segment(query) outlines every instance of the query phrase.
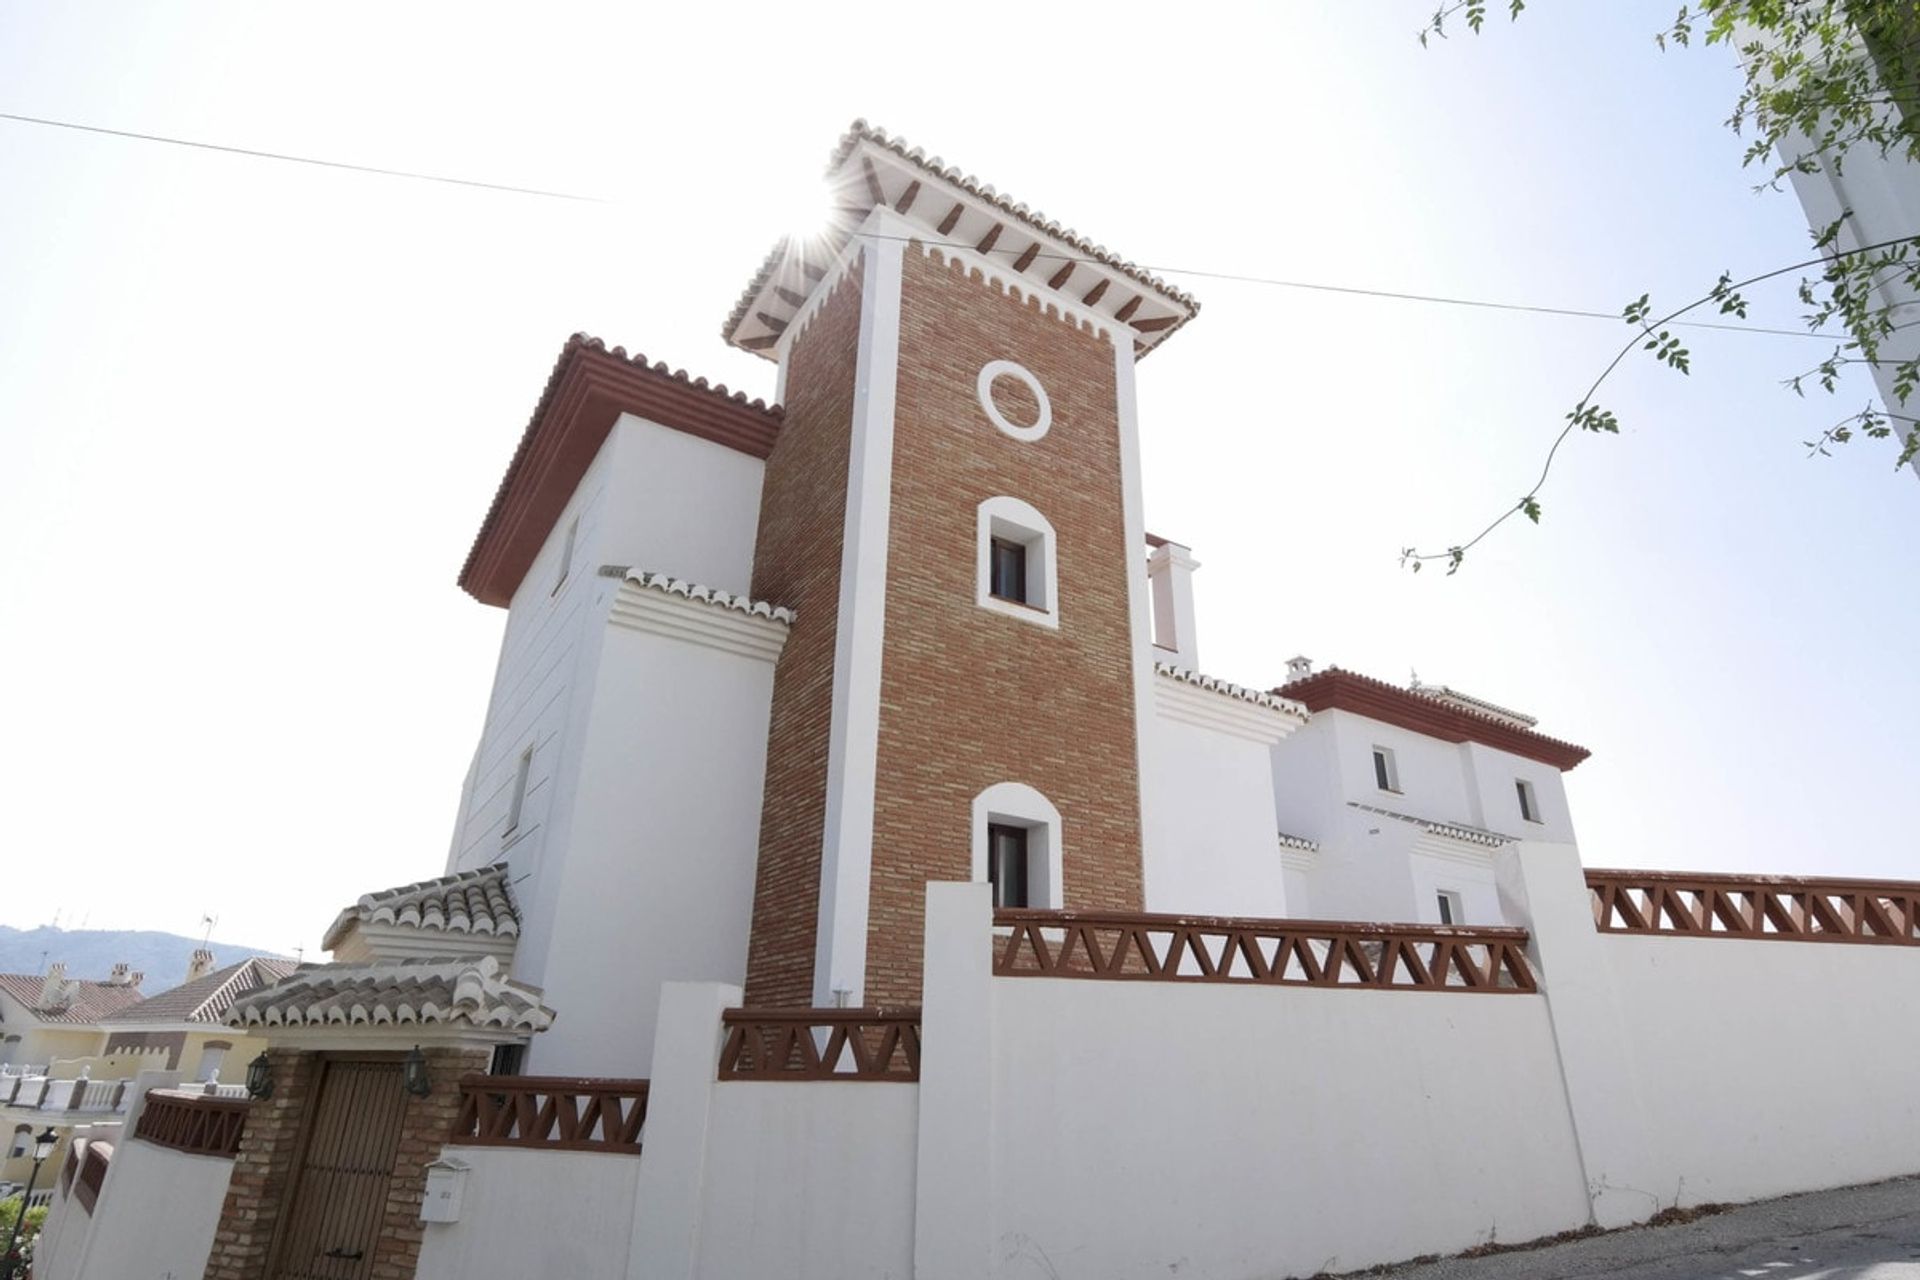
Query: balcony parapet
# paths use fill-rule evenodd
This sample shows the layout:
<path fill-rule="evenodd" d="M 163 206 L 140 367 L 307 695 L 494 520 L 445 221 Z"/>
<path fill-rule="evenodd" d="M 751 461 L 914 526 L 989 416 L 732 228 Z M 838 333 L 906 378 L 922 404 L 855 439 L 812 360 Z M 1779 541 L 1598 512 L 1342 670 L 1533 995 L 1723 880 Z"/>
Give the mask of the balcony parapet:
<path fill-rule="evenodd" d="M 1598 931 L 1612 933 L 1878 945 L 1920 945 L 1920 882 L 1600 869 L 1588 869 L 1586 874 Z"/>
<path fill-rule="evenodd" d="M 188 1154 L 217 1156 L 232 1159 L 238 1153 L 249 1105 L 245 1097 L 227 1098 L 199 1091 L 150 1089 L 133 1133 L 136 1138 Z"/>
<path fill-rule="evenodd" d="M 916 1009 L 885 1010 L 871 1008 L 769 1009 L 727 1009 L 722 1017 L 726 1035 L 721 1052 L 718 1073 L 720 1081 L 918 1081 L 920 1065 L 920 1011 Z"/>
<path fill-rule="evenodd" d="M 1003 910 L 995 912 L 995 976 L 1302 986 L 1348 990 L 1384 990 L 1484 994 L 1526 994 L 1538 990 L 1525 953 L 1529 933 L 1515 928 L 1065 911 Z"/>
<path fill-rule="evenodd" d="M 648 1080 L 470 1074 L 460 1079 L 461 1102 L 449 1141 L 457 1145 L 579 1151 L 639 1155 L 649 1090 Z"/>

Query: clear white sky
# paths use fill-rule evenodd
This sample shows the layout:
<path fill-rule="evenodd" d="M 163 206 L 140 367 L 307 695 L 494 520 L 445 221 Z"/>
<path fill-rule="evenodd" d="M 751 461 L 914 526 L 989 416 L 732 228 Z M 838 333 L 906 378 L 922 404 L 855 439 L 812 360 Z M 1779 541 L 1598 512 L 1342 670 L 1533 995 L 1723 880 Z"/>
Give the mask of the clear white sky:
<path fill-rule="evenodd" d="M 1594 749 L 1569 782 L 1588 863 L 1914 876 L 1913 727 L 1920 719 L 1913 564 L 1920 490 L 1876 444 L 1809 462 L 1798 443 L 1872 394 L 1863 379 L 1836 402 L 1797 402 L 1776 384 L 1825 352 L 1805 339 L 1694 332 L 1692 378 L 1633 364 L 1604 395 L 1627 425 L 1620 439 L 1576 439 L 1544 495 L 1546 524 L 1499 536 L 1455 579 L 1398 568 L 1399 546 L 1453 542 L 1520 494 L 1564 413 L 1625 334 L 1623 325 L 1320 294 L 1179 275 L 1179 268 L 1613 311 L 1647 288 L 1659 303 L 1804 256 L 1807 230 L 1791 195 L 1756 196 L 1723 120 L 1737 82 L 1722 51 L 1656 52 L 1673 0 L 1536 3 L 1520 25 L 1422 51 L 1412 36 L 1434 0 L 822 10 L 803 6 L 62 4 L 0 0 L 0 111 L 605 197 L 597 205 L 473 191 L 0 122 L 0 922 L 194 930 L 206 911 L 232 941 L 311 950 L 336 909 L 364 891 L 440 872 L 503 621 L 456 590 L 453 578 L 564 337 L 578 328 L 765 396 L 772 367 L 722 347 L 717 328 L 766 248 L 810 202 L 824 158 L 847 121 L 865 115 L 1195 291 L 1205 311 L 1140 370 L 1149 527 L 1196 547 L 1205 669 L 1268 686 L 1295 652 L 1402 681 L 1411 671 L 1541 715 L 1543 729 Z M 1794 323 L 1783 293 L 1755 321 Z"/>

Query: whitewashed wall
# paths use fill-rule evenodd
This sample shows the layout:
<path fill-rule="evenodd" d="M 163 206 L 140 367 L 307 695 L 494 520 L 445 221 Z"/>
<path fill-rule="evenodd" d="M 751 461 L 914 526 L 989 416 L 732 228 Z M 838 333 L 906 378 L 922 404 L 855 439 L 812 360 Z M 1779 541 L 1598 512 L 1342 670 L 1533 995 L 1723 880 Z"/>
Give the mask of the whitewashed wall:
<path fill-rule="evenodd" d="M 663 981 L 744 980 L 774 669 L 772 659 L 718 649 L 694 640 L 609 622 L 596 638 L 593 704 L 584 714 L 565 828 L 564 854 L 536 872 L 534 901 L 542 907 L 521 937 L 514 971 L 545 988 L 545 999 L 561 1016 L 530 1048 L 528 1070 L 544 1074 L 644 1075 L 651 1056 L 658 994 Z M 697 615 L 713 606 L 680 601 L 676 606 Z"/>
<path fill-rule="evenodd" d="M 135 1280 L 142 1277 L 199 1277 L 203 1272 L 210 1254 L 234 1161 L 223 1157 L 191 1155 L 132 1138 L 116 1145 L 109 1174 L 93 1214 L 92 1229 L 77 1276 L 82 1280 Z M 74 1203 L 73 1213 L 85 1213 Z"/>
<path fill-rule="evenodd" d="M 683 977 L 737 978 L 743 971 L 771 680 L 771 663 L 609 626 L 621 583 L 597 574 L 604 563 L 666 573 L 717 589 L 743 593 L 749 584 L 763 464 L 747 455 L 629 415 L 621 417 L 557 521 L 511 604 L 487 720 L 465 789 L 449 871 L 509 860 L 523 921 L 513 975 L 544 988 L 562 1018 L 532 1047 L 529 1070 L 641 1075 L 651 1049 L 653 994 L 662 981 Z M 520 823 L 508 833 L 506 820 L 519 760 L 533 749 Z M 559 573 L 568 530 L 579 520 L 566 580 Z M 603 997 L 616 975 L 626 996 L 616 1006 Z"/>
<path fill-rule="evenodd" d="M 581 480 L 510 604 L 484 727 L 461 802 L 447 870 L 472 869 L 511 855 L 517 863 L 537 864 L 550 837 L 543 829 L 565 749 L 569 710 L 579 702 L 577 662 L 581 637 L 592 633 L 591 604 L 607 584 L 595 574 L 601 564 L 631 565 L 739 594 L 749 586 L 763 462 L 736 451 L 629 415 L 622 415 Z M 521 822 L 510 836 L 503 830 L 520 756 L 529 745 L 535 750 Z M 568 530 L 579 521 L 565 583 L 559 573 Z"/>
<path fill-rule="evenodd" d="M 748 1276 L 779 1276 L 805 1280 L 904 1280 L 911 1275 L 918 1091 L 916 1085 L 872 1082 L 772 1083 L 741 1081 L 720 1083 L 714 1088 L 700 1213 L 701 1244 L 697 1274 L 702 1280 L 727 1280 Z"/>
<path fill-rule="evenodd" d="M 807 1280 L 907 1280 L 914 1272 L 918 1086 L 909 1083 L 717 1081 L 722 1012 L 741 1001 L 738 985 L 676 982 L 662 992 L 634 1232 L 626 1280 L 728 1280 L 743 1276 L 776 1276 Z"/>
<path fill-rule="evenodd" d="M 1920 948 L 1622 936 L 1600 939 L 1610 977 L 1626 1009 L 1639 1105 L 1670 1163 L 1667 1177 L 1646 1189 L 1663 1205 L 1740 1201 L 1887 1178 L 1920 1170 L 1920 1019 Z"/>
<path fill-rule="evenodd" d="M 450 1146 L 444 1154 L 468 1165 L 458 1221 L 424 1224 L 417 1280 L 474 1280 L 479 1277 L 553 1276 L 576 1280 L 625 1280 L 640 1159 L 629 1155 Z"/>
<path fill-rule="evenodd" d="M 1437 922 L 1437 890 L 1446 889 L 1461 895 L 1469 924 L 1509 923 L 1496 892 L 1489 848 L 1434 839 L 1420 827 L 1371 810 L 1384 810 L 1421 820 L 1479 828 L 1522 839 L 1571 843 L 1574 834 L 1561 773 L 1551 766 L 1475 743 L 1449 743 L 1338 709 L 1316 713 L 1307 727 L 1276 745 L 1271 753 L 1277 828 L 1320 844 L 1302 885 L 1313 917 Z M 1398 792 L 1379 788 L 1371 756 L 1376 745 L 1394 752 Z M 1515 781 L 1523 779 L 1533 786 L 1542 821 L 1529 822 L 1521 817 Z"/>
<path fill-rule="evenodd" d="M 1289 914 L 1274 820 L 1275 806 L 1269 753 L 1271 742 L 1293 727 L 1282 718 L 1221 694 L 1161 675 L 1155 677 L 1155 714 L 1148 726 L 1143 786 L 1149 791 L 1143 865 L 1147 911 L 1226 915 L 1281 916 Z M 1219 723 L 1209 724 L 1202 719 L 1209 708 L 1218 711 Z"/>

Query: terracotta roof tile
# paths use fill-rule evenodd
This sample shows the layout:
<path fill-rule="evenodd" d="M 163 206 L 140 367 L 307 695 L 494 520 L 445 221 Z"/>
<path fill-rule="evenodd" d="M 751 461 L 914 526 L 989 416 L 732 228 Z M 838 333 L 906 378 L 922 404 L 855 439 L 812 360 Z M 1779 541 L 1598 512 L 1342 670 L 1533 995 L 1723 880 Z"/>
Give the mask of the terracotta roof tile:
<path fill-rule="evenodd" d="M 1191 295 L 1023 203 L 1013 201 L 971 175 L 858 118 L 843 135 L 829 159 L 825 174 L 832 176 L 862 143 L 871 143 L 901 160 L 923 177 L 944 182 L 1016 221 L 1032 236 L 1044 236 L 1082 258 L 1107 267 L 1150 291 L 1176 313 L 1149 331 L 1135 336 L 1151 349 L 1197 314 L 1201 304 Z M 790 237 L 775 245 L 743 292 L 724 325 L 721 336 L 732 345 L 741 345 L 735 337 L 781 268 L 793 255 L 805 250 Z M 866 186 L 854 186 L 840 193 L 852 214 L 873 208 L 879 201 Z M 842 220 L 826 235 L 829 262 L 851 236 L 853 223 Z M 1126 330 L 1128 322 L 1102 316 L 1102 320 Z M 752 354 L 769 355 L 763 348 L 745 346 Z"/>
<path fill-rule="evenodd" d="M 765 459 L 784 416 L 780 408 L 646 358 L 582 333 L 573 334 L 564 345 L 461 569 L 459 584 L 485 603 L 506 604 L 580 477 L 621 412 L 628 412 Z"/>
<path fill-rule="evenodd" d="M 253 957 L 121 1008 L 103 1018 L 103 1023 L 206 1022 L 220 1025 L 224 1013 L 238 999 L 280 980 L 296 969 L 295 961 L 268 957 Z"/>
<path fill-rule="evenodd" d="M 1157 674 L 1231 698 L 1305 720 L 1308 715 L 1307 708 L 1294 700 L 1274 693 L 1259 691 L 1163 662 L 1156 662 L 1154 666 Z"/>
<path fill-rule="evenodd" d="M 36 1018 L 45 1023 L 74 1024 L 96 1023 L 115 1011 L 145 999 L 137 986 L 108 984 L 89 980 L 67 980 L 67 1000 L 64 1005 L 43 1010 L 36 1007 L 45 984 L 45 976 L 0 974 L 0 990 L 33 1011 Z"/>
<path fill-rule="evenodd" d="M 333 950 L 349 927 L 356 924 L 390 925 L 455 934 L 517 937 L 521 922 L 507 877 L 507 864 L 498 864 L 367 894 L 341 912 L 321 942 L 324 949 Z"/>
<path fill-rule="evenodd" d="M 539 989 L 506 979 L 492 956 L 475 959 L 433 959 L 374 965 L 319 965 L 300 968 L 280 983 L 242 998 L 228 1012 L 224 1022 L 237 1028 L 414 1025 L 463 1025 L 529 1032 L 545 1030 L 555 1014 L 542 1003 Z"/>
<path fill-rule="evenodd" d="M 1590 755 L 1589 749 L 1545 735 L 1515 722 L 1508 713 L 1497 714 L 1452 700 L 1445 700 L 1334 666 L 1276 688 L 1273 693 L 1296 699 L 1313 712 L 1329 709 L 1345 710 L 1446 741 L 1473 741 L 1565 770 L 1574 768 Z"/>

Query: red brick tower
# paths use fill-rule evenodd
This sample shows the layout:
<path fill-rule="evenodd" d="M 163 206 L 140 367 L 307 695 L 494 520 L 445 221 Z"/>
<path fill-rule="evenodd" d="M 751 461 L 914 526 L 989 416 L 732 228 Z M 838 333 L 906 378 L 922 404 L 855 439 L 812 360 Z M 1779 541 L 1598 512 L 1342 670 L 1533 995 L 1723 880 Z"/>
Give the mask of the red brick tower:
<path fill-rule="evenodd" d="M 878 132 L 856 123 L 829 163 L 842 223 L 822 244 L 782 246 L 757 276 L 726 327 L 728 341 L 779 361 L 786 422 L 767 465 L 752 594 L 793 606 L 798 616 L 776 674 L 747 990 L 748 1004 L 917 1004 L 923 887 L 930 880 L 991 879 L 1007 905 L 1139 909 L 1142 899 L 1140 740 L 1152 673 L 1133 388 L 1133 362 L 1198 309 L 1188 296 Z"/>

